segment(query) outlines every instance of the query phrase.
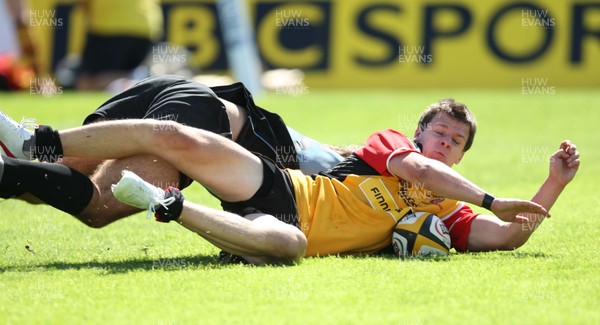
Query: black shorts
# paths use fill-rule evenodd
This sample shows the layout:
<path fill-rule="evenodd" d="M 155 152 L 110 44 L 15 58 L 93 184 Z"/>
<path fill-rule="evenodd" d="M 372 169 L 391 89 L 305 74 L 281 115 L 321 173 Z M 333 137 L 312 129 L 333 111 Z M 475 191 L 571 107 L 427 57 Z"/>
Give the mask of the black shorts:
<path fill-rule="evenodd" d="M 251 152 L 256 152 L 276 162 L 279 167 L 286 168 L 299 169 L 294 145 L 286 126 L 283 121 L 277 114 L 269 112 L 255 105 L 251 95 L 242 83 L 218 87 L 211 87 L 176 76 L 159 76 L 145 79 L 107 101 L 85 119 L 84 124 L 88 124 L 101 119 L 115 120 L 130 119 L 146 119 L 171 120 L 188 126 L 206 130 L 231 139 L 232 134 L 228 116 L 220 97 L 246 109 L 248 118 L 236 142 Z M 180 184 L 181 190 L 192 182 L 188 179 Z"/>
<path fill-rule="evenodd" d="M 151 50 L 153 43 L 151 40 L 137 37 L 117 36 L 103 36 L 87 33 L 85 44 L 83 51 L 81 65 L 78 70 L 81 73 L 97 74 L 102 72 L 111 71 L 130 72 L 143 62 Z"/>
<path fill-rule="evenodd" d="M 141 81 L 104 103 L 84 120 L 85 125 L 101 119 L 113 120 L 134 119 L 145 119 L 170 120 L 185 125 L 206 130 L 226 137 L 231 139 L 231 129 L 225 107 L 215 94 L 208 86 L 190 81 L 176 76 L 150 77 Z"/>
<path fill-rule="evenodd" d="M 290 224 L 299 228 L 298 213 L 293 186 L 292 182 L 288 173 L 284 170 L 280 168 L 271 160 L 259 154 L 256 155 L 263 161 L 263 183 L 261 187 L 253 197 L 248 200 L 239 202 L 228 202 L 221 199 L 221 204 L 224 210 L 243 216 L 250 213 L 260 212 L 272 215 L 277 219 L 285 223 Z"/>

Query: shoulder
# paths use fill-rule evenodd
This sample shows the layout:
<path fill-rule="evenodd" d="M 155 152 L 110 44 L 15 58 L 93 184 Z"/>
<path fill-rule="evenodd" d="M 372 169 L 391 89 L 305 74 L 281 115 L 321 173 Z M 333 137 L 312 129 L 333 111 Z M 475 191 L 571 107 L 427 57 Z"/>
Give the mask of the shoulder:
<path fill-rule="evenodd" d="M 419 152 L 419 150 L 415 144 L 407 137 L 398 131 L 391 129 L 387 129 L 373 133 L 369 138 L 368 138 L 363 146 L 354 152 L 358 156 L 383 175 L 387 175 L 389 174 L 387 166 L 390 159 L 397 155 L 409 152 Z"/>

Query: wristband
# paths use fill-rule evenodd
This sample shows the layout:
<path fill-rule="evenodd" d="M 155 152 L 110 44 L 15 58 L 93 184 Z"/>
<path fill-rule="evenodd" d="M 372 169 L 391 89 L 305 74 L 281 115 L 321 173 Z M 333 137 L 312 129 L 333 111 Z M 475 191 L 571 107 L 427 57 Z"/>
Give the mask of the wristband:
<path fill-rule="evenodd" d="M 482 204 L 481 206 L 486 209 L 491 211 L 491 205 L 495 198 L 493 195 L 486 193 L 485 193 Z"/>

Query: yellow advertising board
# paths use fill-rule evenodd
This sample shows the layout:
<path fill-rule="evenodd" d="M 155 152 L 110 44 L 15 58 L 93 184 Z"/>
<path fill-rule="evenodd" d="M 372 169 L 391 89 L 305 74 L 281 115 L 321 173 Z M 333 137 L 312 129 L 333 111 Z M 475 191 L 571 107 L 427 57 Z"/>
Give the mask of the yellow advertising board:
<path fill-rule="evenodd" d="M 250 0 L 249 5 L 261 58 L 266 68 L 300 68 L 306 73 L 305 82 L 312 87 L 381 87 L 398 88 L 431 87 L 517 87 L 525 80 L 543 79 L 555 86 L 600 87 L 600 1 L 582 0 L 515 1 L 475 0 L 438 1 L 388 0 L 272 1 Z M 215 1 L 189 0 L 162 0 L 165 41 L 189 49 L 189 65 L 202 72 L 226 73 L 228 68 Z M 66 54 L 80 52 L 83 43 L 85 26 L 81 11 L 69 0 L 29 0 L 33 19 L 47 11 L 55 21 L 55 27 L 32 26 L 39 44 L 40 65 L 51 72 Z"/>

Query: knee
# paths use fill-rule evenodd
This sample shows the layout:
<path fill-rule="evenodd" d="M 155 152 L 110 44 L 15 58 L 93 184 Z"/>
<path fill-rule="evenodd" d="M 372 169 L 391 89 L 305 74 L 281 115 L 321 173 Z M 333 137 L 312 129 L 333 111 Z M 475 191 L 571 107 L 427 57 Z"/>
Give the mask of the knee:
<path fill-rule="evenodd" d="M 286 261 L 289 263 L 299 262 L 304 255 L 307 247 L 307 240 L 305 235 L 299 230 L 293 226 L 289 226 L 292 230 L 284 233 L 280 232 L 274 232 L 270 234 L 272 245 L 271 255 L 278 259 Z"/>
<path fill-rule="evenodd" d="M 133 213 L 123 212 L 118 209 L 111 211 L 103 206 L 99 208 L 96 206 L 90 206 L 85 210 L 81 213 L 76 216 L 76 218 L 89 227 L 97 229 L 105 227 L 113 222 L 132 214 Z"/>
<path fill-rule="evenodd" d="M 82 213 L 77 216 L 77 220 L 78 219 L 87 226 L 91 228 L 99 229 L 104 227 L 111 223 L 113 220 L 109 219 L 106 215 L 101 215 L 90 213 Z"/>

